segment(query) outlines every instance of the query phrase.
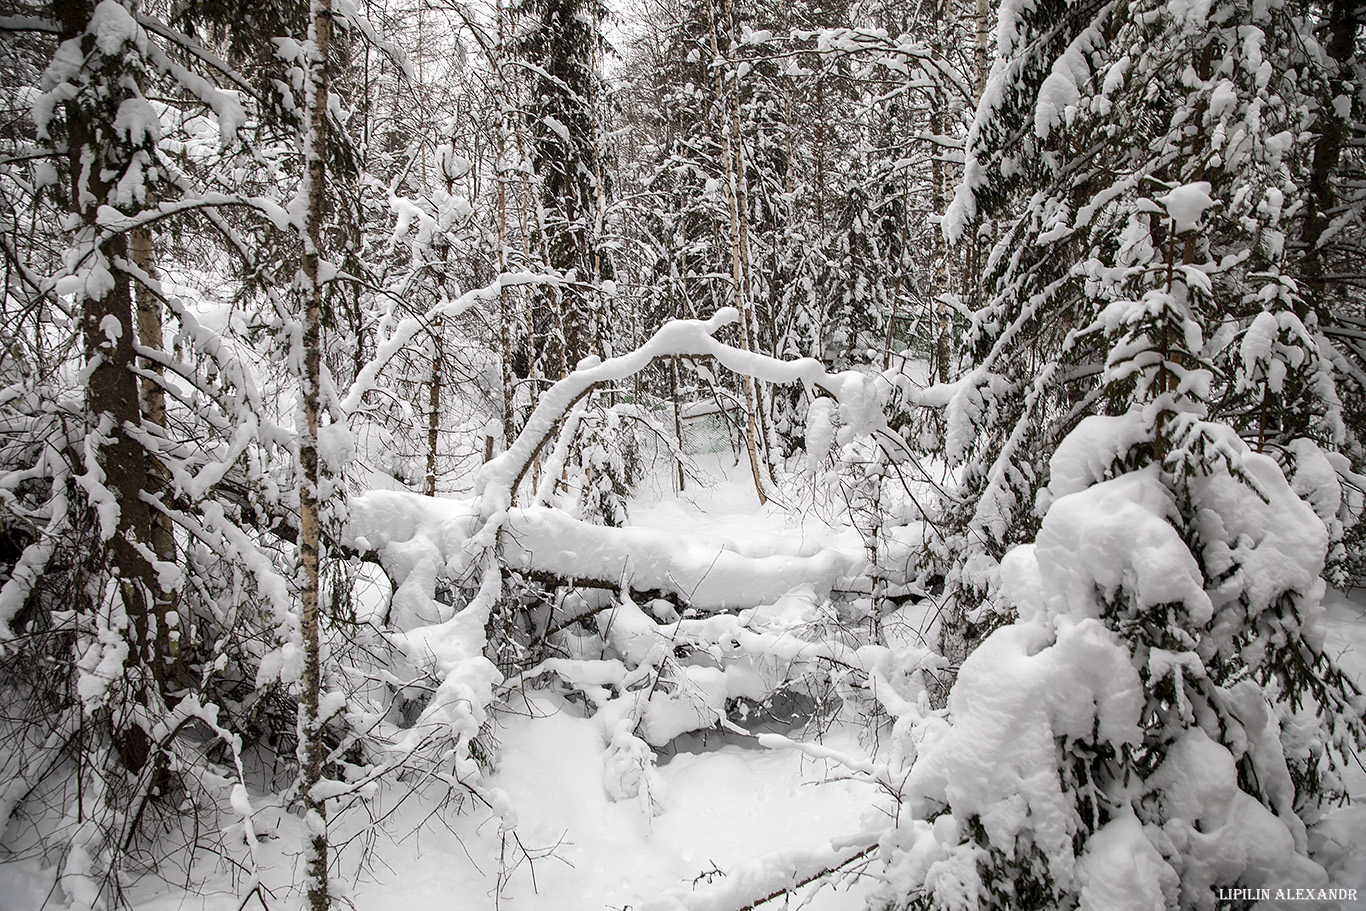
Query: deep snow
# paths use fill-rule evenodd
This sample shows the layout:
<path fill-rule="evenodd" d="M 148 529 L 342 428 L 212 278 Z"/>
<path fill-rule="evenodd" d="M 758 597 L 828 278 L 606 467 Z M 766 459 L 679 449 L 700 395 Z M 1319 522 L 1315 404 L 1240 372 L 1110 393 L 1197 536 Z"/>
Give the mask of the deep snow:
<path fill-rule="evenodd" d="M 611 801 L 604 787 L 603 726 L 551 692 L 528 690 L 496 714 L 494 727 L 501 759 L 486 786 L 507 795 L 517 826 L 504 834 L 497 814 L 468 800 L 462 808 L 442 801 L 439 787 L 415 790 L 405 781 L 387 783 L 367 806 L 332 820 L 332 840 L 341 845 L 339 886 L 356 908 L 372 911 L 448 911 L 452 908 L 542 911 L 738 907 L 736 895 L 763 896 L 750 888 L 761 871 L 797 869 L 833 855 L 830 842 L 884 825 L 893 801 L 839 764 L 787 749 L 769 749 L 739 735 L 689 735 L 662 752 L 657 770 L 668 798 L 663 812 L 654 816 L 640 800 Z M 847 531 L 838 534 L 811 508 L 800 514 L 757 503 L 745 465 L 707 456 L 708 481 L 679 496 L 659 485 L 645 490 L 631 508 L 632 524 L 713 538 L 741 551 L 778 535 L 798 549 L 859 546 Z M 169 862 L 161 872 L 126 882 L 128 901 L 141 911 L 222 911 L 295 906 L 297 819 L 259 795 L 253 802 L 264 896 L 246 896 L 251 881 L 236 863 L 205 852 L 188 875 Z M 1348 784 L 1359 805 L 1340 811 L 1320 831 L 1319 851 L 1330 867 L 1331 885 L 1366 892 L 1366 770 L 1356 768 Z M 1366 681 L 1366 590 L 1346 595 L 1330 589 L 1322 622 L 1331 650 L 1358 681 Z M 874 862 L 765 906 L 837 911 L 861 910 L 876 883 Z M 37 858 L 0 864 L 0 909 L 36 909 L 49 899 L 55 871 Z M 849 727 L 823 731 L 823 743 L 835 751 L 864 757 L 874 750 L 866 729 Z M 384 819 L 379 835 L 367 824 L 369 817 Z M 227 838 L 241 847 L 240 828 Z"/>

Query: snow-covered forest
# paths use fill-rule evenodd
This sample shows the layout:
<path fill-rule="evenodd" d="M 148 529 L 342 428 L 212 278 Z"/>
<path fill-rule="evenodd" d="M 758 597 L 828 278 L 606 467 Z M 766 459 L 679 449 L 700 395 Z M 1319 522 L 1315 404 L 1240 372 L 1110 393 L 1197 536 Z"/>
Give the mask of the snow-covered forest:
<path fill-rule="evenodd" d="M 1345 0 L 0 0 L 0 909 L 738 911 L 946 911 L 1366 908 L 1366 323 L 1366 6 Z"/>

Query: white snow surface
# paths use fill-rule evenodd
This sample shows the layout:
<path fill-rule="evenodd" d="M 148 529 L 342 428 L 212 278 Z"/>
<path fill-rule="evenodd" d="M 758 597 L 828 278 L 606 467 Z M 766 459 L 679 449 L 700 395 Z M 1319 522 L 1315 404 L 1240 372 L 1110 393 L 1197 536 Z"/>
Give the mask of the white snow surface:
<path fill-rule="evenodd" d="M 1357 762 L 1346 770 L 1344 784 L 1352 803 L 1332 814 L 1311 833 L 1310 845 L 1328 870 L 1331 885 L 1338 888 L 1355 888 L 1360 899 L 1366 902 L 1366 767 Z M 1355 589 L 1349 594 L 1330 588 L 1323 600 L 1323 614 L 1319 620 L 1327 651 L 1361 688 L 1366 689 L 1366 589 Z M 1343 903 L 1344 911 L 1352 909 L 1353 903 Z M 1362 901 L 1354 906 L 1360 909 Z"/>
<path fill-rule="evenodd" d="M 1162 911 L 1173 904 L 1178 890 L 1179 877 L 1148 840 L 1137 817 L 1130 812 L 1110 821 L 1089 839 L 1085 854 L 1078 863 L 1081 911 Z"/>
<path fill-rule="evenodd" d="M 520 909 L 527 911 L 597 911 L 625 907 L 660 909 L 714 907 L 719 898 L 747 895 L 755 899 L 793 880 L 788 870 L 849 855 L 830 847 L 830 837 L 860 832 L 860 815 L 874 797 L 868 784 L 830 780 L 841 770 L 836 764 L 812 760 L 799 752 L 697 742 L 695 752 L 678 752 L 658 769 L 676 807 L 653 818 L 634 802 L 613 802 L 603 787 L 604 748 L 598 727 L 552 695 L 532 693 L 527 700 L 516 700 L 497 720 L 502 763 L 487 782 L 517 813 L 516 833 L 500 834 L 499 819 L 482 806 L 442 806 L 436 789 L 410 796 L 407 782 L 384 788 L 371 801 L 371 812 L 388 815 L 384 832 L 362 858 L 359 841 L 342 853 L 333 884 L 359 909 L 417 911 Z M 237 911 L 245 891 L 239 870 L 207 857 L 194 872 L 205 882 L 192 893 L 149 877 L 132 885 L 128 900 L 140 911 Z M 298 819 L 257 798 L 253 806 L 262 884 L 274 892 L 270 907 L 294 907 L 289 898 L 299 834 Z M 51 886 L 51 873 L 34 864 L 0 864 L 0 894 L 7 908 L 39 908 Z M 867 886 L 851 881 L 803 891 L 815 895 L 810 911 L 840 911 L 863 907 Z M 330 820 L 333 843 L 344 842 L 365 824 L 365 811 Z M 510 869 L 497 890 L 500 851 Z"/>

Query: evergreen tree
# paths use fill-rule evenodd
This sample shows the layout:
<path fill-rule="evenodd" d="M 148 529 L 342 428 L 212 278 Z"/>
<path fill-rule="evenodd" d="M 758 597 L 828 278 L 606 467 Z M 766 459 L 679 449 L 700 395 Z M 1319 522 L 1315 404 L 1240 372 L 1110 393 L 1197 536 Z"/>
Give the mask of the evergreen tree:
<path fill-rule="evenodd" d="M 1202 355 L 1216 365 L 1208 400 L 1212 419 L 1230 424 L 1255 447 L 1277 453 L 1293 476 L 1292 444 L 1302 438 L 1334 450 L 1347 444 L 1336 372 L 1320 354 L 1323 322 L 1302 289 L 1301 261 L 1290 245 L 1303 211 L 1292 205 L 1310 183 L 1304 139 L 1331 101 L 1320 78 L 1327 59 L 1314 38 L 1315 8 L 1304 3 L 1252 8 L 1218 3 L 1181 12 L 1144 4 L 1105 8 L 1005 6 L 1001 11 L 997 59 L 969 137 L 966 171 L 945 228 L 957 241 L 988 230 L 997 237 L 983 274 L 982 302 L 967 336 L 969 371 L 960 382 L 930 395 L 946 405 L 942 451 L 961 472 L 961 487 L 945 505 L 953 533 L 937 556 L 955 594 L 943 645 L 954 660 L 990 620 L 977 609 L 989 600 L 998 561 L 1008 548 L 1036 533 L 1035 493 L 1048 481 L 1047 458 L 1077 421 L 1119 393 L 1098 382 L 1105 351 L 1093 329 L 1107 303 L 1127 294 L 1135 277 L 1156 270 L 1201 274 L 1216 305 L 1197 315 Z M 1163 188 L 1205 181 L 1214 202 L 1200 244 L 1144 217 Z M 1256 366 L 1265 357 L 1295 364 L 1296 379 L 1281 383 L 1284 367 Z M 1200 248 L 1218 268 L 1200 264 Z"/>
<path fill-rule="evenodd" d="M 141 494 L 151 479 L 151 463 L 138 433 L 142 425 L 135 348 L 138 328 L 135 319 L 128 232 L 106 230 L 108 222 L 136 217 L 152 206 L 158 175 L 156 147 L 160 137 L 160 119 L 143 90 L 154 68 L 148 58 L 149 40 L 125 6 L 108 0 L 102 3 L 60 2 L 52 9 L 60 28 L 58 51 L 42 79 L 46 94 L 35 110 L 39 137 L 55 146 L 60 183 L 81 226 L 66 256 L 66 288 L 75 293 L 83 339 L 86 375 L 84 460 L 75 478 L 83 489 L 89 513 L 75 524 L 87 529 L 96 545 L 98 571 L 86 579 L 78 613 L 98 664 L 112 664 L 82 694 L 86 709 L 110 725 L 114 749 L 123 769 L 115 773 L 114 804 L 129 813 L 136 810 L 136 778 L 154 757 L 151 729 L 156 704 L 168 695 L 165 617 L 156 615 L 160 583 L 152 557 L 152 516 Z M 118 654 L 118 643 L 126 643 L 126 656 Z M 139 706 L 153 713 L 138 718 Z"/>
<path fill-rule="evenodd" d="M 604 89 L 599 67 L 606 47 L 601 30 L 608 11 L 594 0 L 528 0 L 515 9 L 522 21 L 512 48 L 530 78 L 530 100 L 526 116 L 531 145 L 531 163 L 538 181 L 541 211 L 539 243 L 547 265 L 561 280 L 538 296 L 528 322 L 533 358 L 545 377 L 558 378 L 573 368 L 583 356 L 602 352 L 609 316 L 604 311 L 600 284 L 612 276 L 611 262 L 602 242 L 605 187 L 602 157 L 601 122 Z"/>
<path fill-rule="evenodd" d="M 1217 365 L 1201 341 L 1200 323 L 1216 306 L 1206 274 L 1219 271 L 1202 240 L 1202 213 L 1212 206 L 1207 183 L 1177 187 L 1146 205 L 1144 234 L 1160 221 L 1178 244 L 1168 246 L 1167 269 L 1149 268 L 1104 309 L 1095 332 L 1108 353 L 1102 383 L 1120 413 L 1086 418 L 1057 446 L 1041 501 L 1045 515 L 1034 543 L 1011 550 L 1001 565 L 1002 595 L 1019 619 L 991 633 L 965 662 L 949 702 L 951 726 L 925 738 L 909 775 L 907 799 L 922 819 L 948 814 L 905 834 L 927 841 L 892 862 L 917 865 L 926 890 L 910 902 L 917 907 L 958 908 L 967 895 L 983 908 L 1209 908 L 1218 889 L 1266 887 L 1288 879 L 1324 886 L 1328 876 L 1309 856 L 1309 830 L 1328 803 L 1343 796 L 1341 773 L 1366 741 L 1365 700 L 1331 660 L 1314 625 L 1329 540 L 1328 527 L 1270 456 L 1253 450 L 1228 424 L 1208 419 Z M 1173 269 L 1174 248 L 1189 240 L 1201 270 Z"/>

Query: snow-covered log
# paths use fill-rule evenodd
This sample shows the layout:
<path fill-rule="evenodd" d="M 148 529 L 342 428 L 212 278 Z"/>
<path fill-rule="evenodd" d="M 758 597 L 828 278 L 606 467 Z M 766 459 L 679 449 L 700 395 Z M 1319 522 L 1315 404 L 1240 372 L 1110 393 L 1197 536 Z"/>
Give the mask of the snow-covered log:
<path fill-rule="evenodd" d="M 763 551 L 741 552 L 722 539 L 628 526 L 620 528 L 593 525 L 546 506 L 509 509 L 503 529 L 502 563 L 510 571 L 602 588 L 626 588 L 675 597 L 680 603 L 707 612 L 771 604 L 796 587 L 807 586 L 821 596 L 853 586 L 867 559 L 860 548 L 803 547 L 800 541 L 773 540 Z M 374 553 L 398 584 L 393 609 L 432 621 L 440 619 L 441 609 L 428 603 L 438 577 L 458 579 L 468 574 L 478 546 L 473 543 L 479 521 L 477 501 L 435 499 L 407 492 L 373 491 L 354 497 L 345 542 L 360 551 Z"/>
<path fill-rule="evenodd" d="M 877 380 L 853 371 L 831 375 L 813 358 L 786 361 L 738 349 L 715 339 L 715 333 L 739 319 L 734 308 L 723 308 L 708 320 L 671 321 L 636 351 L 604 361 L 590 358 L 544 394 L 516 441 L 481 469 L 473 501 L 437 500 L 403 492 L 375 491 L 354 497 L 346 543 L 363 552 L 374 552 L 398 582 L 394 610 L 438 623 L 446 612 L 430 603 L 437 575 L 452 579 L 468 577 L 492 547 L 505 569 L 567 581 L 582 580 L 588 587 L 610 587 L 659 592 L 701 610 L 715 611 L 772 603 L 796 586 L 808 586 L 823 595 L 852 584 L 867 562 L 863 552 L 776 544 L 763 553 L 741 553 L 728 543 L 637 528 L 612 528 L 589 524 L 556 510 L 537 506 L 514 507 L 516 494 L 535 459 L 576 404 L 599 385 L 629 378 L 662 357 L 708 357 L 738 373 L 774 383 L 802 383 L 811 391 L 819 389 L 837 401 L 845 429 L 868 432 L 885 429 Z"/>

